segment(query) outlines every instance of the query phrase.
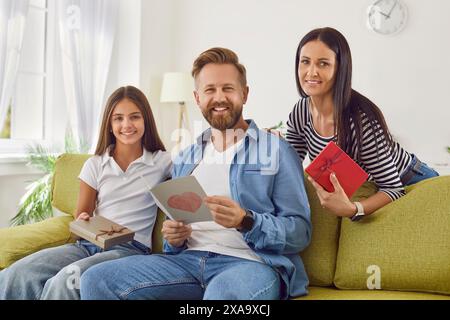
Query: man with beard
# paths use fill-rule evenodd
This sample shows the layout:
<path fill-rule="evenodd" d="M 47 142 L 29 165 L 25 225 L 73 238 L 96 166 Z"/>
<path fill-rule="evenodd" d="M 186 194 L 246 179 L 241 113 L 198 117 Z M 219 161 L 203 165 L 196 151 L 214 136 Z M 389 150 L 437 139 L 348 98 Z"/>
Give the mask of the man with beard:
<path fill-rule="evenodd" d="M 170 220 L 164 222 L 162 232 L 164 239 L 165 255 L 135 256 L 104 263 L 88 270 L 81 278 L 81 299 L 211 299 L 224 300 L 243 299 L 247 300 L 282 299 L 306 294 L 308 281 L 299 253 L 309 244 L 311 233 L 310 213 L 303 181 L 303 171 L 296 152 L 289 144 L 275 136 L 259 129 L 253 120 L 244 120 L 242 112 L 249 91 L 246 79 L 246 70 L 233 51 L 222 48 L 213 48 L 202 53 L 195 61 L 192 72 L 196 87 L 194 93 L 197 104 L 211 127 L 198 138 L 197 142 L 182 152 L 174 162 L 173 179 L 193 174 L 209 196 L 203 200 L 210 210 L 214 221 L 195 223 L 186 226 L 181 222 Z"/>

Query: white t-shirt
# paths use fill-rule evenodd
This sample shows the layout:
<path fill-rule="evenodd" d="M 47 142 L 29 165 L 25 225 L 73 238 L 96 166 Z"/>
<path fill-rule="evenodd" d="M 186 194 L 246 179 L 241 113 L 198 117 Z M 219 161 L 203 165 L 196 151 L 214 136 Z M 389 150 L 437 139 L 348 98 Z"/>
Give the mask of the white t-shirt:
<path fill-rule="evenodd" d="M 152 233 L 157 213 L 157 207 L 152 196 L 148 191 L 148 187 L 152 187 L 170 178 L 172 165 L 170 153 L 161 151 L 150 153 L 144 149 L 143 155 L 131 163 L 125 173 L 107 151 L 103 156 L 94 156 L 86 161 L 79 176 L 81 180 L 97 191 L 97 200 L 94 215 L 102 216 L 128 228 L 135 232 L 135 240 L 151 248 L 152 244 Z"/>
<path fill-rule="evenodd" d="M 231 256 L 262 262 L 262 261 L 247 244 L 243 238 L 242 234 L 234 228 L 226 228 L 214 222 L 200 222 L 191 224 L 192 228 L 192 233 L 187 243 L 188 250 L 208 251 Z M 223 152 L 218 152 L 211 142 L 205 147 L 203 158 L 192 174 L 197 179 L 207 195 L 212 196 L 224 196 L 232 199 L 231 195 L 229 179 L 230 166 L 236 153 L 242 145 L 243 139 L 236 144 Z"/>

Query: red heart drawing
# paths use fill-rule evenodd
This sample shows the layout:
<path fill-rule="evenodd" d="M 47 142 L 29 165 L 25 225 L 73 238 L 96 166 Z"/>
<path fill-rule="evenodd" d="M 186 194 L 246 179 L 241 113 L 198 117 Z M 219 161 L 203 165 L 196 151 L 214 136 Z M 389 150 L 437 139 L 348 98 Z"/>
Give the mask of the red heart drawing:
<path fill-rule="evenodd" d="M 168 206 L 172 208 L 190 212 L 195 213 L 200 207 L 202 203 L 202 199 L 196 193 L 192 192 L 187 192 L 180 195 L 175 195 L 171 196 L 168 200 Z"/>

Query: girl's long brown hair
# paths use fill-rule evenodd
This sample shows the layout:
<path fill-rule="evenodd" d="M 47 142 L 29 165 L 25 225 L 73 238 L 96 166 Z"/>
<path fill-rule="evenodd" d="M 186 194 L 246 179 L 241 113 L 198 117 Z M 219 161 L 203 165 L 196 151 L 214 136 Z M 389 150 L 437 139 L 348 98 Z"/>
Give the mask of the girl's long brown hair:
<path fill-rule="evenodd" d="M 351 52 L 348 43 L 343 35 L 338 31 L 332 28 L 327 27 L 313 30 L 303 37 L 298 46 L 296 56 L 295 72 L 297 88 L 300 95 L 305 98 L 307 95 L 301 86 L 298 71 L 300 60 L 300 51 L 305 44 L 311 41 L 318 40 L 324 43 L 335 53 L 337 65 L 335 84 L 333 90 L 335 134 L 337 139 L 337 144 L 350 155 L 355 151 L 357 160 L 360 160 L 363 135 L 362 120 L 363 112 L 368 118 L 368 124 L 371 128 L 374 136 L 375 141 L 384 141 L 385 145 L 376 143 L 376 148 L 382 147 L 386 151 L 390 152 L 394 142 L 388 128 L 381 110 L 371 101 L 363 95 L 352 89 L 351 85 L 352 75 L 352 61 Z M 350 123 L 350 119 L 352 119 L 356 133 L 356 147 L 352 142 L 352 135 Z"/>
<path fill-rule="evenodd" d="M 116 138 L 112 132 L 111 119 L 113 111 L 119 102 L 125 99 L 132 101 L 139 109 L 144 119 L 145 132 L 142 140 L 142 144 L 145 149 L 150 152 L 154 152 L 159 150 L 166 151 L 166 150 L 159 136 L 154 118 L 149 102 L 143 92 L 132 86 L 118 88 L 109 98 L 104 111 L 98 142 L 95 153 L 97 155 L 102 155 L 107 151 L 109 146 L 116 143 Z"/>

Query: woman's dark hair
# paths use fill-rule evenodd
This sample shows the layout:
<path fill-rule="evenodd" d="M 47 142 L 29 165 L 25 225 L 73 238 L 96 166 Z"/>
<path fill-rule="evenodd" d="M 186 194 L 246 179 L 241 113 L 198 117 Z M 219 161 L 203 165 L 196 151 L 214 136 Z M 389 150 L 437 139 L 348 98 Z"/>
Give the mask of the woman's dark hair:
<path fill-rule="evenodd" d="M 107 151 L 109 146 L 116 143 L 116 138 L 112 132 L 111 119 L 114 110 L 118 103 L 125 99 L 132 101 L 139 109 L 142 114 L 144 121 L 145 131 L 142 140 L 142 144 L 145 149 L 150 152 L 154 152 L 159 150 L 166 151 L 166 150 L 159 136 L 154 118 L 149 102 L 143 92 L 135 87 L 131 86 L 126 86 L 118 89 L 109 97 L 103 115 L 99 137 L 99 138 L 95 153 L 97 155 L 102 155 Z"/>
<path fill-rule="evenodd" d="M 360 156 L 363 136 L 362 116 L 363 112 L 369 121 L 366 125 L 371 126 L 375 141 L 384 140 L 388 151 L 390 151 L 393 145 L 393 140 L 381 111 L 374 103 L 364 96 L 352 89 L 351 85 L 352 77 L 352 60 L 350 48 L 344 36 L 338 31 L 332 28 L 327 27 L 312 30 L 301 39 L 296 52 L 295 71 L 296 83 L 299 94 L 303 97 L 308 97 L 301 86 L 298 73 L 300 60 L 300 54 L 301 50 L 305 44 L 311 41 L 319 40 L 329 47 L 336 55 L 336 77 L 333 92 L 335 133 L 338 145 L 350 155 L 355 149 L 357 160 L 360 160 Z M 352 135 L 350 123 L 350 119 L 352 119 L 355 127 L 356 135 L 356 147 L 352 143 Z M 377 150 L 380 144 L 376 143 Z"/>

